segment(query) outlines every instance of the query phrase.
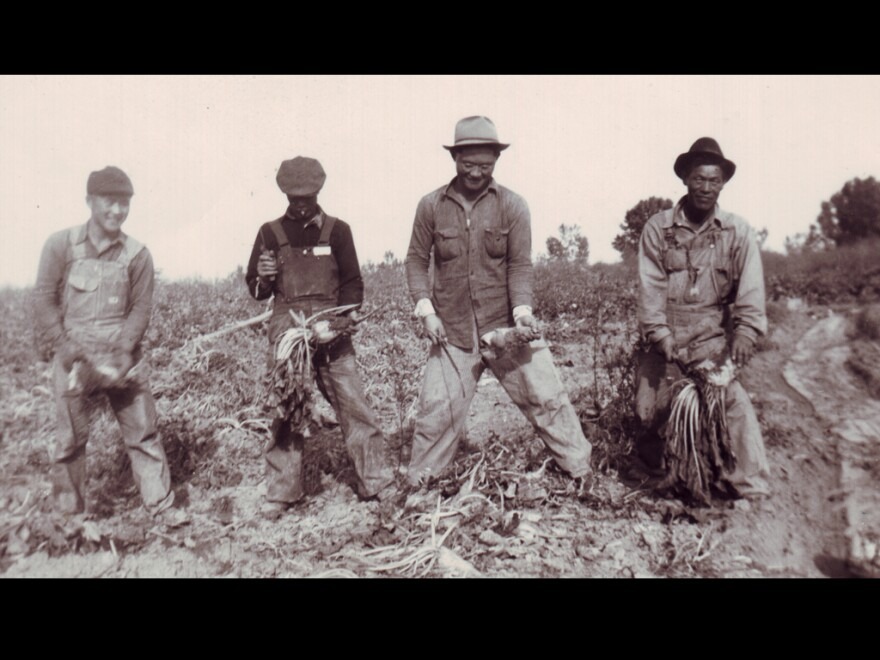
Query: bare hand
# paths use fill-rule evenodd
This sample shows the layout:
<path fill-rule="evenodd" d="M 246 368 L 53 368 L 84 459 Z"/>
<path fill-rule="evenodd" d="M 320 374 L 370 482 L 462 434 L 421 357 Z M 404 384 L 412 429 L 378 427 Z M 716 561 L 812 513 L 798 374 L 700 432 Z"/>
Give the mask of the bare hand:
<path fill-rule="evenodd" d="M 533 315 L 526 315 L 518 318 L 516 322 L 516 328 L 528 329 L 531 333 L 531 339 L 533 340 L 541 338 L 542 333 L 539 321 Z"/>
<path fill-rule="evenodd" d="M 121 350 L 113 356 L 114 362 L 117 368 L 119 376 L 117 382 L 123 381 L 134 365 L 134 361 L 130 352 Z"/>
<path fill-rule="evenodd" d="M 673 362 L 677 357 L 677 348 L 674 339 L 672 335 L 668 335 L 655 344 L 656 349 L 660 354 L 664 356 L 665 360 L 669 363 Z"/>
<path fill-rule="evenodd" d="M 423 318 L 423 324 L 432 342 L 436 345 L 446 342 L 446 332 L 440 317 L 436 314 L 431 314 Z"/>
<path fill-rule="evenodd" d="M 732 346 L 732 357 L 734 362 L 737 367 L 744 367 L 750 360 L 754 353 L 754 342 L 743 334 L 735 334 Z"/>
<path fill-rule="evenodd" d="M 336 316 L 330 319 L 329 324 L 331 331 L 341 334 L 347 333 L 348 334 L 354 334 L 357 329 L 356 321 L 351 316 L 342 315 Z"/>
<path fill-rule="evenodd" d="M 273 252 L 269 251 L 264 251 L 260 256 L 257 265 L 257 272 L 260 277 L 266 279 L 274 278 L 278 272 L 278 267 L 276 258 Z"/>
<path fill-rule="evenodd" d="M 65 340 L 60 346 L 57 352 L 58 357 L 61 365 L 65 371 L 70 371 L 74 362 L 84 358 L 84 351 L 80 345 L 74 340 Z"/>
<path fill-rule="evenodd" d="M 101 386 L 105 388 L 112 388 L 124 383 L 129 372 L 135 364 L 131 353 L 122 349 L 115 349 L 110 355 L 101 357 L 97 363 L 93 365 L 94 370 L 101 376 Z"/>

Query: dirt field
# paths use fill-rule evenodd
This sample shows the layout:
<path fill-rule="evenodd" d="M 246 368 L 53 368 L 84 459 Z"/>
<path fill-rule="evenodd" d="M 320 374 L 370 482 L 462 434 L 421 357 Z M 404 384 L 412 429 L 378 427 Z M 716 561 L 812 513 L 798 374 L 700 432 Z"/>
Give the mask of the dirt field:
<path fill-rule="evenodd" d="M 872 574 L 870 544 L 880 542 L 864 498 L 872 494 L 869 474 L 877 484 L 877 437 L 856 442 L 841 426 L 864 428 L 879 421 L 880 402 L 867 396 L 868 386 L 845 366 L 850 311 L 816 308 L 787 311 L 776 319 L 762 349 L 741 376 L 754 401 L 764 431 L 772 472 L 773 498 L 758 503 L 722 501 L 711 508 L 689 508 L 677 500 L 656 497 L 638 475 L 624 469 L 598 473 L 591 491 L 579 497 L 549 461 L 529 425 L 489 373 L 483 376 L 468 422 L 467 443 L 458 456 L 454 472 L 432 489 L 411 495 L 402 507 L 358 500 L 351 487 L 353 474 L 337 429 L 329 428 L 309 446 L 308 500 L 274 523 L 258 515 L 264 495 L 258 413 L 234 417 L 208 433 L 172 414 L 181 397 L 159 396 L 159 413 L 169 420 L 162 428 L 178 496 L 189 518 L 180 527 L 154 526 L 142 510 L 113 421 L 99 410 L 90 447 L 90 514 L 67 519 L 52 512 L 49 503 L 47 440 L 51 431 L 51 399 L 44 374 L 24 365 L 21 380 L 4 390 L 8 405 L 0 456 L 0 571 L 4 577 L 378 577 L 812 577 Z M 573 395 L 590 388 L 589 347 L 580 343 L 558 343 L 552 350 L 563 380 Z M 24 434 L 17 425 L 32 419 L 35 406 L 47 409 L 40 426 Z M 393 463 L 405 465 L 407 451 L 391 437 Z M 382 410 L 389 431 L 396 411 Z M 223 413 L 205 409 L 204 414 L 222 418 Z M 822 341 L 807 333 L 819 327 Z"/>

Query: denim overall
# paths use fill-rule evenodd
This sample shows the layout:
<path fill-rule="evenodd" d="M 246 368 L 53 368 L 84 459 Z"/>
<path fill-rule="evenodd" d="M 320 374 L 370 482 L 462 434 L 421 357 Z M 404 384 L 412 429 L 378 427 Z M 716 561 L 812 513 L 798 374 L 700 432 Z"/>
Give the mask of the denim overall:
<path fill-rule="evenodd" d="M 394 479 L 385 459 L 383 433 L 374 413 L 367 402 L 356 367 L 355 354 L 350 337 L 342 337 L 330 346 L 317 350 L 313 358 L 316 380 L 320 391 L 333 407 L 341 426 L 346 446 L 359 477 L 358 492 L 363 497 L 373 496 Z M 279 276 L 276 281 L 273 314 L 269 322 L 269 341 L 272 348 L 283 332 L 295 324 L 288 310 L 300 312 L 306 317 L 338 305 L 339 275 L 337 262 L 330 249 L 330 234 L 337 219 L 325 215 L 317 247 L 291 247 L 279 220 L 269 223 L 278 243 Z M 292 504 L 304 497 L 303 468 L 304 437 L 298 433 L 292 433 L 287 420 L 275 419 L 266 452 L 267 501 Z M 274 353 L 270 358 L 274 365 Z"/>
<path fill-rule="evenodd" d="M 730 339 L 727 332 L 729 307 L 736 297 L 732 250 L 734 235 L 734 227 L 721 227 L 712 220 L 712 227 L 697 232 L 691 240 L 682 242 L 677 237 L 675 226 L 665 228 L 663 262 L 668 278 L 666 315 L 681 361 L 690 367 L 708 358 L 719 363 L 729 356 Z M 759 424 L 748 394 L 737 379 L 727 386 L 726 397 L 728 426 L 732 448 L 736 457 L 736 469 L 727 478 L 741 493 L 770 492 L 764 478 L 768 473 L 768 466 Z M 664 357 L 655 350 L 647 350 L 639 354 L 638 387 L 636 398 L 636 412 L 646 432 L 639 442 L 640 453 L 650 462 L 657 462 L 663 450 L 663 436 L 672 396 L 671 385 L 682 376 L 678 367 L 666 363 Z"/>
<path fill-rule="evenodd" d="M 123 236 L 123 248 L 117 258 L 111 261 L 87 257 L 86 243 L 76 243 L 82 228 L 76 227 L 70 230 L 69 260 L 62 298 L 64 326 L 68 336 L 80 344 L 90 357 L 110 353 L 113 346 L 120 338 L 129 308 L 130 285 L 128 266 L 144 247 L 129 236 Z M 104 390 L 120 427 L 135 481 L 147 509 L 156 514 L 173 503 L 167 459 L 158 434 L 155 406 L 146 375 L 140 375 L 124 386 Z M 68 391 L 68 375 L 57 356 L 53 365 L 57 416 L 57 438 L 53 451 L 53 493 L 61 509 L 70 512 L 84 511 L 86 476 L 85 451 L 89 436 L 90 406 L 85 395 Z"/>

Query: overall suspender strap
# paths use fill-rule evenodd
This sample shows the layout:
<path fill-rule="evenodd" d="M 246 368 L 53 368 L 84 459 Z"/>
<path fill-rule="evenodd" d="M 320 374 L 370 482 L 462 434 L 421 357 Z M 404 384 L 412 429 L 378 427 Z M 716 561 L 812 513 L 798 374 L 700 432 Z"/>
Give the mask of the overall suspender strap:
<path fill-rule="evenodd" d="M 336 218 L 325 215 L 321 233 L 317 245 L 320 246 L 329 246 L 330 242 L 330 236 L 334 225 L 336 221 Z"/>
<path fill-rule="evenodd" d="M 144 245 L 131 237 L 132 236 L 125 235 L 124 240 L 124 248 L 117 259 L 117 261 L 123 264 L 127 268 L 135 257 L 144 249 Z"/>
<path fill-rule="evenodd" d="M 285 233 L 281 225 L 281 220 L 274 220 L 269 223 L 269 226 L 274 234 L 278 243 L 278 248 L 280 249 L 290 244 Z"/>

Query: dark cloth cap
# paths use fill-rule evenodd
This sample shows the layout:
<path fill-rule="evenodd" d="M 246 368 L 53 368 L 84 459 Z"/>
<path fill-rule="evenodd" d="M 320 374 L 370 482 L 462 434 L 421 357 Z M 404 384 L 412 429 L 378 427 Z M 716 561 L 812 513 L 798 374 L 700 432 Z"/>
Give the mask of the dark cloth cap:
<path fill-rule="evenodd" d="M 326 175 L 320 163 L 316 159 L 298 156 L 298 157 L 283 161 L 277 173 L 276 180 L 279 187 L 284 194 L 300 197 L 308 197 L 316 195 L 322 188 L 326 179 Z"/>
<path fill-rule="evenodd" d="M 707 163 L 715 164 L 720 166 L 724 175 L 724 180 L 728 182 L 733 176 L 737 166 L 731 161 L 725 158 L 717 141 L 709 137 L 703 137 L 695 141 L 688 152 L 680 154 L 674 164 L 674 172 L 680 178 L 684 178 L 690 169 L 693 162 L 697 160 Z"/>
<path fill-rule="evenodd" d="M 120 168 L 113 166 L 108 166 L 101 170 L 92 172 L 89 176 L 87 184 L 87 194 L 92 195 L 125 195 L 130 196 L 134 194 L 133 186 L 129 177 Z"/>

